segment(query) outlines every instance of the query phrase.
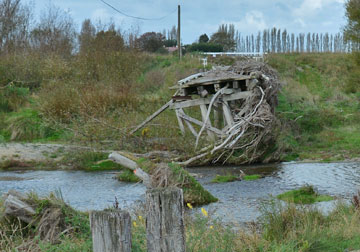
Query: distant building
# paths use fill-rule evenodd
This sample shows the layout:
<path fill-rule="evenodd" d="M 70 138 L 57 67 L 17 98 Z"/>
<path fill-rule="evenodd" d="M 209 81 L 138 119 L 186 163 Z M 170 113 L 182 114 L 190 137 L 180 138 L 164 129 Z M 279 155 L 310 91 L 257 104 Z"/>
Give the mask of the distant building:
<path fill-rule="evenodd" d="M 178 50 L 179 49 L 175 46 L 176 47 L 165 47 L 166 50 L 170 53 L 171 53 Z"/>

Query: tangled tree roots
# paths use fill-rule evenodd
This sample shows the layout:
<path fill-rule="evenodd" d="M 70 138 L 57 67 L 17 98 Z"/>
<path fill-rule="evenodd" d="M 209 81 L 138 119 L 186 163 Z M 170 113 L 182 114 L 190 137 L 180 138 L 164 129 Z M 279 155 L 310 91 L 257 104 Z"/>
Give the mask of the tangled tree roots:
<path fill-rule="evenodd" d="M 275 116 L 275 108 L 278 102 L 277 95 L 280 88 L 280 84 L 277 73 L 265 63 L 251 60 L 237 62 L 227 70 L 222 70 L 224 75 L 228 72 L 234 72 L 255 77 L 255 84 L 250 86 L 248 91 L 252 92 L 250 96 L 243 102 L 239 101 L 233 102 L 230 106 L 234 121 L 233 126 L 227 130 L 225 137 L 217 140 L 214 145 L 203 149 L 197 155 L 182 163 L 184 165 L 222 162 L 223 163 L 234 163 L 239 164 L 259 162 L 267 162 L 278 158 L 275 142 L 278 122 Z M 217 98 L 217 93 L 213 96 Z"/>

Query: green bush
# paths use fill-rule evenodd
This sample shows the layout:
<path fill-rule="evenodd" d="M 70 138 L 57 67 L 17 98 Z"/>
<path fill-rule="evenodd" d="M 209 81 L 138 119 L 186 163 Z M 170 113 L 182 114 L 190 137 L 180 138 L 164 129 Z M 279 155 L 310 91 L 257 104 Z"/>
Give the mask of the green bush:
<path fill-rule="evenodd" d="M 194 43 L 192 44 L 186 48 L 186 51 L 189 52 L 223 52 L 223 46 L 219 44 L 207 43 Z"/>
<path fill-rule="evenodd" d="M 7 112 L 15 111 L 17 110 L 27 102 L 29 101 L 29 88 L 19 87 L 15 86 L 15 85 L 11 83 L 4 87 L 0 87 L 0 111 Z"/>
<path fill-rule="evenodd" d="M 11 136 L 10 139 L 13 140 L 25 140 L 29 141 L 37 139 L 50 138 L 56 138 L 61 133 L 55 130 L 46 123 L 43 120 L 37 111 L 32 109 L 23 109 L 18 112 L 12 112 L 6 120 L 7 130 Z"/>

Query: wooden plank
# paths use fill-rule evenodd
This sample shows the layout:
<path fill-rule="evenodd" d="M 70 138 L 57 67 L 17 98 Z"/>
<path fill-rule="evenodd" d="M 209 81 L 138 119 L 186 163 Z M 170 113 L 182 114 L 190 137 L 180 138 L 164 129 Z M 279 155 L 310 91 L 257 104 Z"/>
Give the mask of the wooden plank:
<path fill-rule="evenodd" d="M 227 125 L 232 126 L 234 123 L 233 117 L 232 116 L 231 111 L 227 102 L 225 101 L 223 104 L 223 109 L 225 120 L 227 124 Z"/>
<path fill-rule="evenodd" d="M 176 109 L 175 111 L 177 118 L 179 126 L 180 129 L 183 135 L 185 134 L 185 129 L 182 119 L 179 115 L 180 111 L 179 113 L 179 109 Z"/>
<path fill-rule="evenodd" d="M 184 120 L 186 125 L 187 125 L 192 134 L 196 137 L 197 137 L 197 133 L 196 131 L 189 121 L 185 120 Z M 183 110 L 183 109 L 180 108 L 179 111 L 180 113 L 185 114 Z"/>
<path fill-rule="evenodd" d="M 129 213 L 125 211 L 119 210 L 114 210 L 110 211 L 94 211 L 90 212 L 90 224 L 92 233 L 93 249 L 94 252 L 131 252 L 132 248 L 131 229 L 131 218 Z"/>
<path fill-rule="evenodd" d="M 211 123 L 210 118 L 208 118 L 207 122 L 206 119 L 207 113 L 208 111 L 206 105 L 200 105 L 200 108 L 203 122 L 204 124 L 206 120 L 206 125 L 210 127 L 212 126 Z M 215 140 L 215 136 L 212 131 L 208 130 L 207 131 L 208 136 L 210 140 L 210 141 L 214 141 Z"/>
<path fill-rule="evenodd" d="M 174 89 L 174 90 L 182 88 L 182 89 L 190 87 L 194 87 L 208 85 L 212 85 L 229 82 L 236 81 L 253 79 L 255 77 L 252 77 L 248 75 L 242 75 L 238 77 L 220 77 L 216 78 L 212 77 L 207 77 L 201 78 L 198 80 L 194 80 L 182 85 L 176 85 L 169 88 L 170 89 Z"/>
<path fill-rule="evenodd" d="M 181 113 L 180 116 L 185 120 L 195 124 L 201 127 L 203 126 L 203 122 L 202 122 L 187 115 Z M 207 125 L 205 127 L 206 129 L 211 131 L 220 136 L 224 135 L 222 134 L 224 133 L 220 130 L 214 127 L 211 127 Z"/>
<path fill-rule="evenodd" d="M 185 234 L 184 211 L 184 202 L 182 189 L 176 188 L 157 188 L 155 189 L 147 190 L 146 195 L 146 223 L 147 245 L 147 251 L 152 252 L 186 252 Z"/>
<path fill-rule="evenodd" d="M 135 132 L 144 126 L 151 121 L 161 113 L 165 110 L 172 104 L 173 104 L 173 102 L 171 99 L 169 102 L 164 105 L 158 110 L 150 116 L 144 121 L 133 130 L 130 133 L 130 135 L 134 134 Z"/>
<path fill-rule="evenodd" d="M 203 73 L 196 73 L 198 74 L 194 74 L 187 77 L 183 79 L 178 81 L 179 86 L 180 85 L 184 85 L 183 84 L 195 79 L 196 79 L 203 76 Z"/>
<path fill-rule="evenodd" d="M 206 105 L 210 104 L 212 96 L 207 98 L 201 98 L 187 101 L 179 102 L 175 102 L 169 106 L 171 110 L 172 109 L 185 108 L 195 106 Z M 250 91 L 245 91 L 243 92 L 236 92 L 232 94 L 224 96 L 222 98 L 223 101 L 230 101 L 234 100 L 245 99 L 249 96 L 250 96 L 252 92 Z"/>

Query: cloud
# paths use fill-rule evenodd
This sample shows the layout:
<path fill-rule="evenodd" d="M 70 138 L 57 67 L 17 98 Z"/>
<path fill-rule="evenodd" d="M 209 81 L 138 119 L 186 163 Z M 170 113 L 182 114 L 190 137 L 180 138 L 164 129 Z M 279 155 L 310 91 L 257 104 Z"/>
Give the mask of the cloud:
<path fill-rule="evenodd" d="M 303 0 L 302 5 L 301 3 L 300 7 L 294 9 L 293 14 L 297 16 L 304 17 L 312 15 L 320 11 L 326 6 L 334 4 L 344 4 L 345 0 Z"/>
<path fill-rule="evenodd" d="M 304 0 L 299 8 L 297 8 L 293 11 L 296 16 L 304 17 L 312 14 L 318 10 L 322 8 L 323 4 L 323 0 Z"/>
<path fill-rule="evenodd" d="M 268 27 L 267 26 L 263 13 L 259 11 L 250 11 L 245 14 L 245 17 L 238 22 L 227 22 L 230 23 L 234 23 L 236 29 L 237 29 L 241 32 L 251 32 L 256 31 L 256 32 L 264 29 Z"/>

